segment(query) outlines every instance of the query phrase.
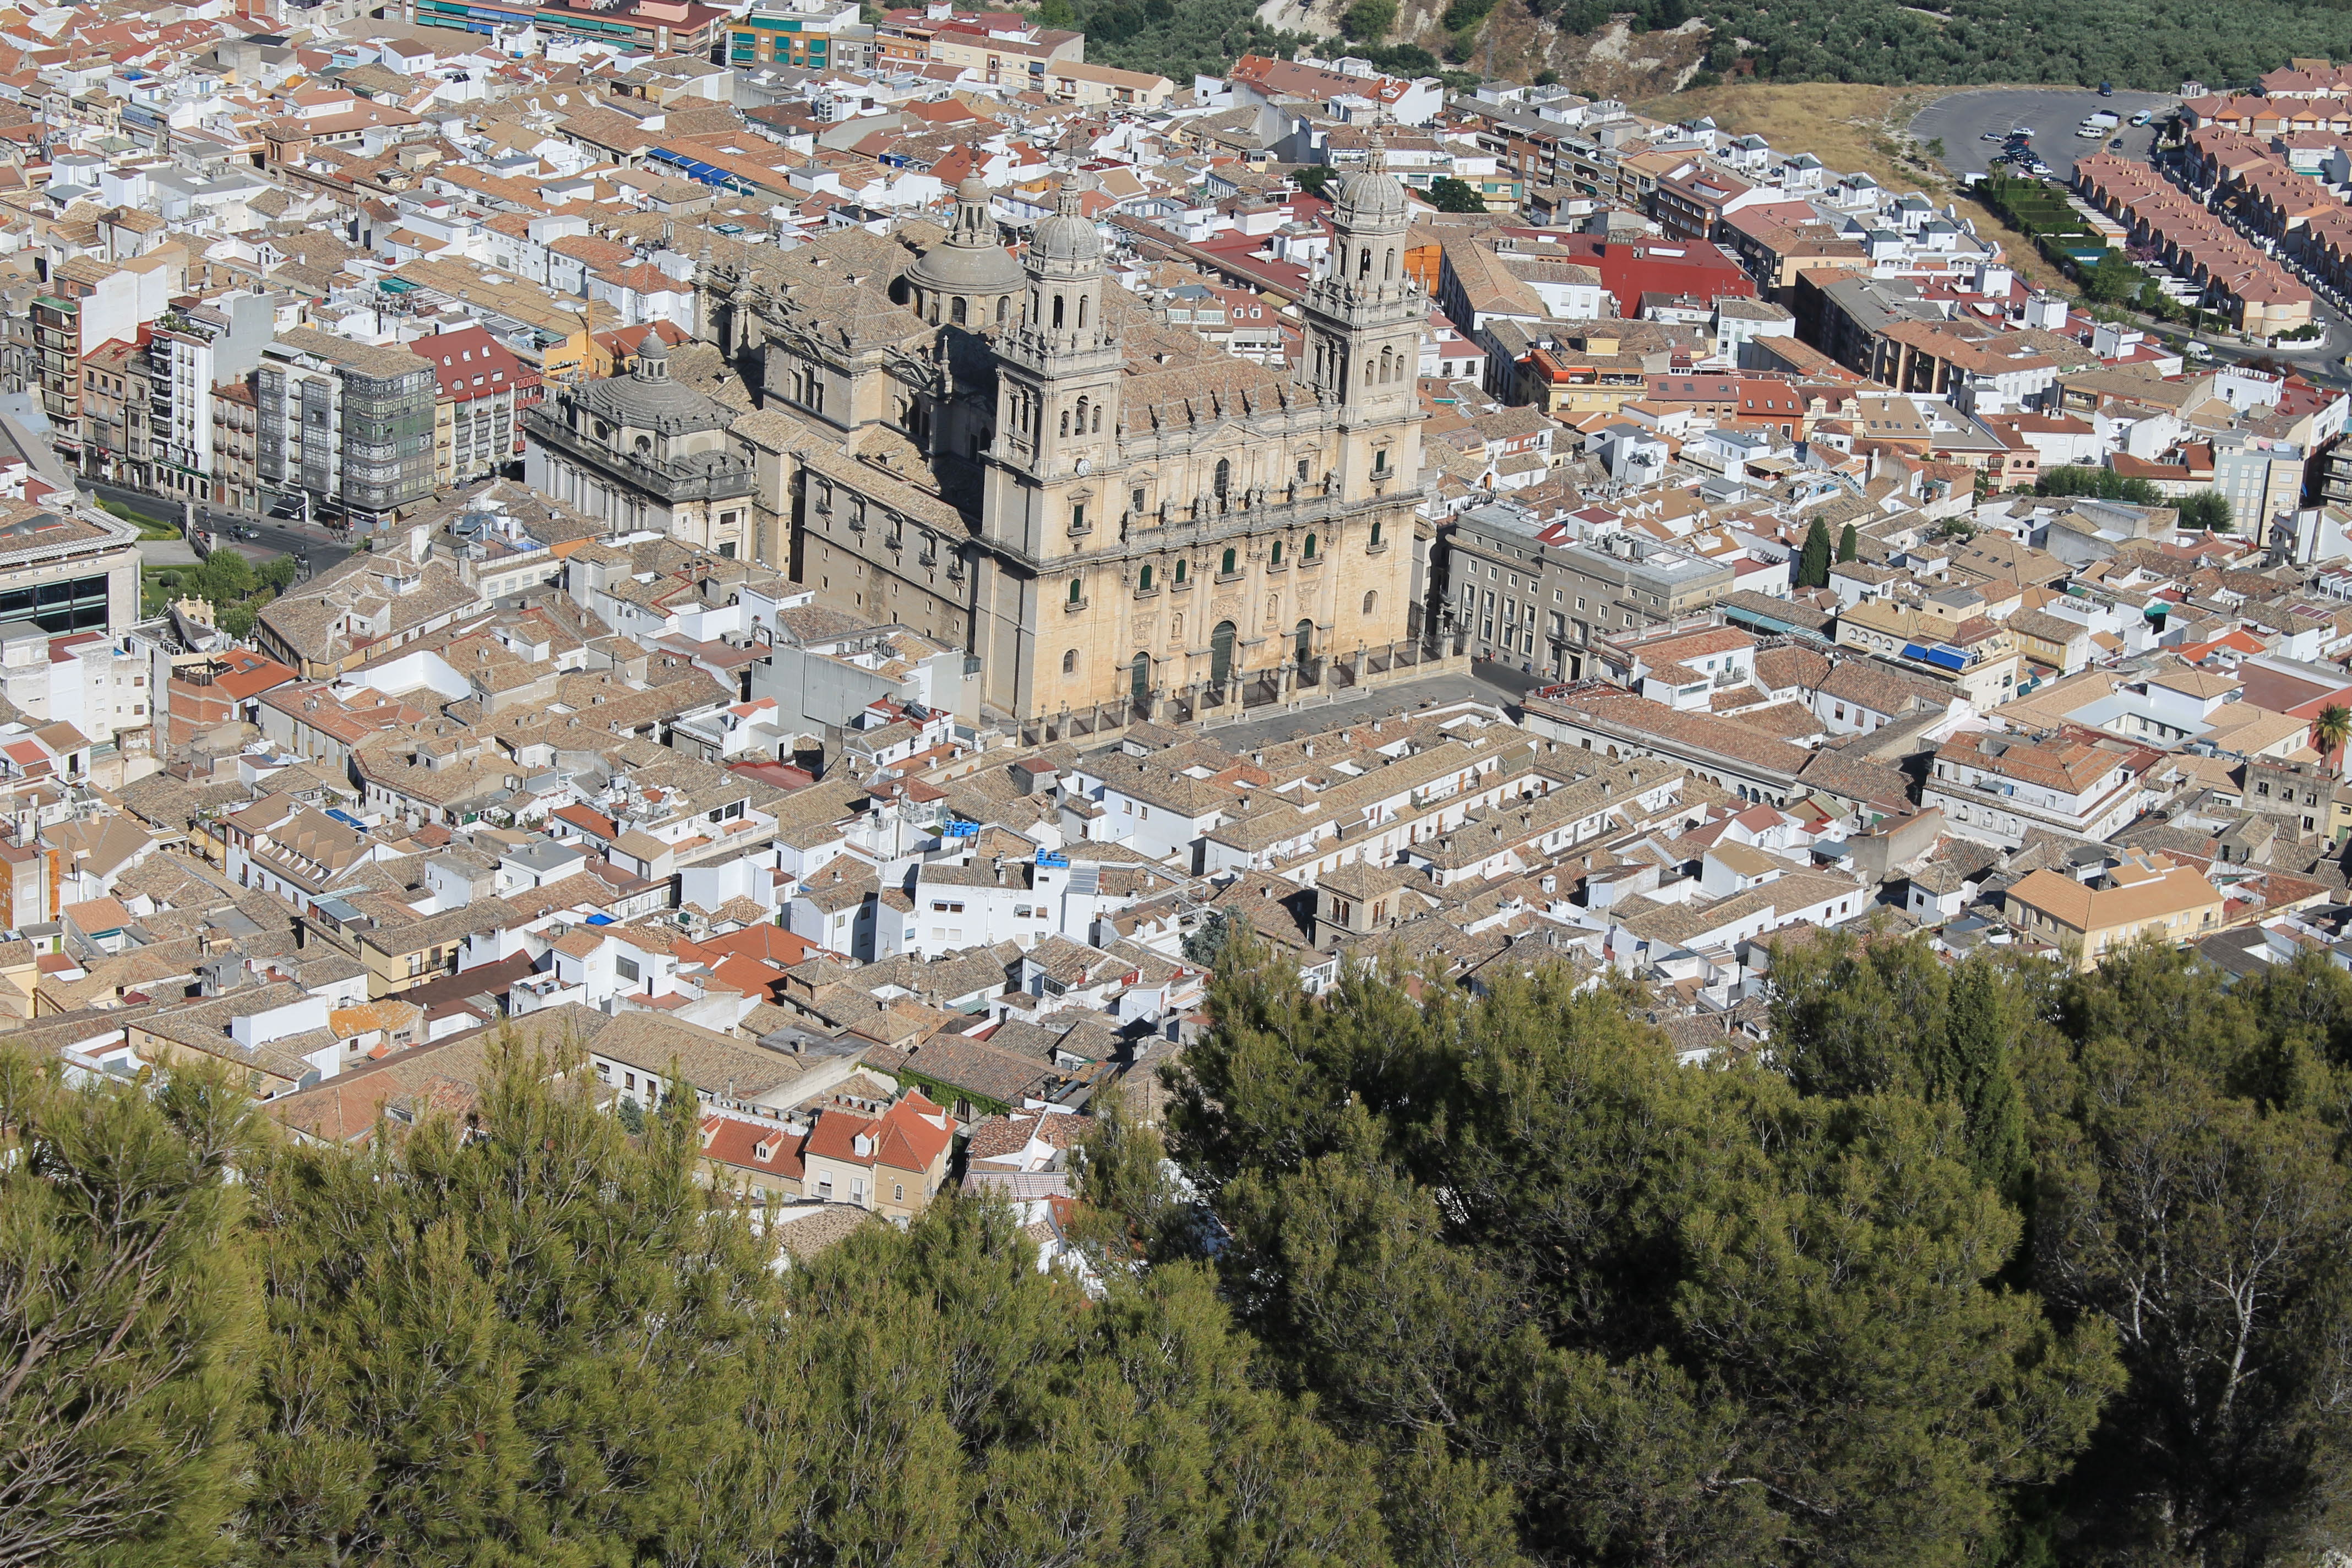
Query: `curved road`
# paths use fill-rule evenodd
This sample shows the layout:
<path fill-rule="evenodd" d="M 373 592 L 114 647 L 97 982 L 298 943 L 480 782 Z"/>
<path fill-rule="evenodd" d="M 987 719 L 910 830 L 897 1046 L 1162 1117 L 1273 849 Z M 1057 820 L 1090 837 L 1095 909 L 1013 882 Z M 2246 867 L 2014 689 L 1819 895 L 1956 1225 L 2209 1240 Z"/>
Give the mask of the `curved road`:
<path fill-rule="evenodd" d="M 224 534 L 233 526 L 254 528 L 257 537 L 250 540 L 223 539 L 223 542 L 251 559 L 260 562 L 283 553 L 304 556 L 311 576 L 324 572 L 352 553 L 348 542 L 319 522 L 306 524 L 200 503 L 195 509 L 198 525 Z M 77 482 L 94 494 L 165 519 L 180 516 L 180 500 L 110 483 L 83 479 Z"/>

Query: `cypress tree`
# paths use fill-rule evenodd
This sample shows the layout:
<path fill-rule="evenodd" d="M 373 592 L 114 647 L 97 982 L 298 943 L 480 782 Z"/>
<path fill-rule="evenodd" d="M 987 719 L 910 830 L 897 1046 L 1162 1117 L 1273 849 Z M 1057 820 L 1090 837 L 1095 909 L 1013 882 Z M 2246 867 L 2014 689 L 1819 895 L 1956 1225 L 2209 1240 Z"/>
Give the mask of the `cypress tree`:
<path fill-rule="evenodd" d="M 1849 522 L 1843 526 L 1838 543 L 1836 557 L 1838 563 L 1854 562 L 1858 556 L 1858 537 L 1855 524 Z"/>
<path fill-rule="evenodd" d="M 1827 585 L 1832 560 L 1832 542 L 1826 525 L 1816 518 L 1801 547 L 1795 585 L 1801 587 L 1822 587 Z"/>

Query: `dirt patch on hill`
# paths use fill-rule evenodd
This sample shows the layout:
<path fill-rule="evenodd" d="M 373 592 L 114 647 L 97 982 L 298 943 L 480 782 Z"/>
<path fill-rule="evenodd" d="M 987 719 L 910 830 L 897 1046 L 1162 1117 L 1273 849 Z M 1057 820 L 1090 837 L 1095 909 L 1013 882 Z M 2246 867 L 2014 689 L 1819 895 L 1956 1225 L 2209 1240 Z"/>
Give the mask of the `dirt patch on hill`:
<path fill-rule="evenodd" d="M 1518 0 L 1500 0 L 1478 31 L 1465 67 L 1488 76 L 1525 81 L 1548 69 L 1557 73 L 1561 82 L 1588 96 L 1633 100 L 1671 91 L 1696 70 L 1709 46 L 1710 34 L 1696 17 L 1671 30 L 1634 33 L 1622 16 L 1591 35 L 1565 35 L 1547 20 L 1531 16 Z M 1454 40 L 1442 23 L 1448 0 L 1402 0 L 1394 39 L 1419 45 L 1444 58 Z M 1343 5 L 1329 11 L 1335 18 Z"/>
<path fill-rule="evenodd" d="M 1728 132 L 1759 135 L 1782 153 L 1810 152 L 1835 172 L 1863 171 L 1885 184 L 1941 197 L 1948 187 L 1942 172 L 1916 153 L 1902 129 L 1923 104 L 1945 90 L 1837 83 L 1772 84 L 1733 82 L 1716 87 L 1681 91 L 1636 104 L 1639 112 L 1679 122 L 1705 114 Z"/>

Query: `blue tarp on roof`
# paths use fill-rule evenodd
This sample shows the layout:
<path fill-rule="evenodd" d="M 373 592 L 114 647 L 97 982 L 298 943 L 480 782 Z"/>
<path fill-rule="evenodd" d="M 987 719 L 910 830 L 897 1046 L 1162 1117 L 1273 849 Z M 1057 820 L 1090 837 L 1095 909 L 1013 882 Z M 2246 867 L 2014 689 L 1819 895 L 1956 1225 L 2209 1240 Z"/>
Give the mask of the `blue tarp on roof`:
<path fill-rule="evenodd" d="M 362 832 L 366 831 L 366 825 L 355 817 L 337 808 L 329 808 L 325 814 L 332 819 Z"/>
<path fill-rule="evenodd" d="M 1949 648 L 1935 647 L 1927 650 L 1925 657 L 1927 661 L 1941 668 L 1956 671 L 1964 668 L 1967 661 L 1964 654 Z"/>
<path fill-rule="evenodd" d="M 615 923 L 612 917 L 600 913 L 589 915 L 584 923 L 593 926 L 603 926 Z"/>
<path fill-rule="evenodd" d="M 658 160 L 688 177 L 700 183 L 749 194 L 752 188 L 747 183 L 725 171 L 707 163 L 668 149 L 656 148 L 649 151 L 648 156 Z"/>

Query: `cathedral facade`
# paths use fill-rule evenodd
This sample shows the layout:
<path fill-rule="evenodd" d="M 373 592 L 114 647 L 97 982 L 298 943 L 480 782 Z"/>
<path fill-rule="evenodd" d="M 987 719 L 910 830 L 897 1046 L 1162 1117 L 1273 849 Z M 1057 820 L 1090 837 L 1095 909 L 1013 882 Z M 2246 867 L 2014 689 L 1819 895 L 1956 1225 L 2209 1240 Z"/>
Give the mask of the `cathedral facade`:
<path fill-rule="evenodd" d="M 1427 301 L 1402 265 L 1408 214 L 1402 184 L 1376 168 L 1348 180 L 1335 209 L 1332 263 L 1301 300 L 1306 352 L 1297 367 L 1268 367 L 1235 358 L 1159 320 L 1106 277 L 1101 240 L 1068 188 L 1017 260 L 998 244 L 984 187 L 968 181 L 946 234 L 844 232 L 794 251 L 706 264 L 699 285 L 702 330 L 757 390 L 759 410 L 734 420 L 730 433 L 760 497 L 753 548 L 834 606 L 870 619 L 895 621 L 966 647 L 992 710 L 1022 720 L 1130 701 L 1147 714 L 1172 698 L 1187 714 L 1260 680 L 1286 689 L 1318 679 L 1328 660 L 1403 639 L 1412 622 L 1420 459 L 1416 365 Z"/>

